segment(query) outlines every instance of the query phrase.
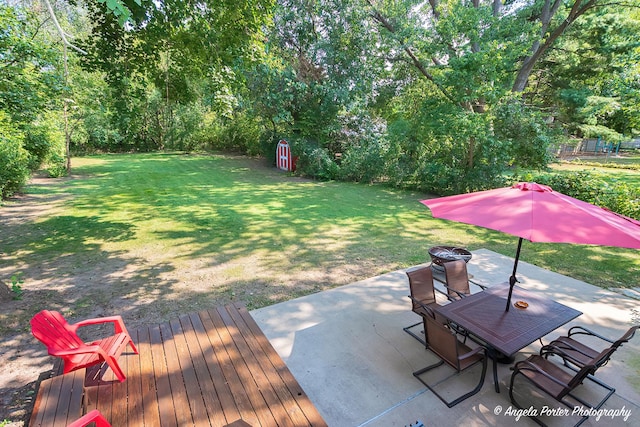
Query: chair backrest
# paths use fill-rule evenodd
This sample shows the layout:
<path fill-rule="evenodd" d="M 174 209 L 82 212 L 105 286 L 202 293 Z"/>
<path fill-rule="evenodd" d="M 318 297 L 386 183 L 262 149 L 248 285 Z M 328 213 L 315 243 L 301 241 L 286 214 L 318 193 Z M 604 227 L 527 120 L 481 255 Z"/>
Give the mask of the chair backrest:
<path fill-rule="evenodd" d="M 613 343 L 612 347 L 616 349 L 622 345 L 623 344 L 629 341 L 634 335 L 636 331 L 636 330 L 640 328 L 640 324 L 635 326 L 631 327 L 622 337 Z"/>
<path fill-rule="evenodd" d="M 596 365 L 596 369 L 601 367 L 607 364 L 612 354 L 623 344 L 629 341 L 634 335 L 637 329 L 640 328 L 640 325 L 636 325 L 627 330 L 624 335 L 617 340 L 607 349 L 603 350 L 604 353 L 608 350 L 611 350 L 606 358 L 599 361 Z"/>
<path fill-rule="evenodd" d="M 459 300 L 460 296 L 458 293 L 466 295 L 470 295 L 470 288 L 468 274 L 465 260 L 455 260 L 443 263 L 443 266 L 445 273 L 447 292 L 450 298 Z"/>
<path fill-rule="evenodd" d="M 458 356 L 458 341 L 454 332 L 449 329 L 443 324 L 434 318 L 429 317 L 425 317 L 425 330 L 429 345 L 429 349 L 437 355 L 444 361 L 456 370 L 460 371 L 460 364 Z"/>
<path fill-rule="evenodd" d="M 48 349 L 60 350 L 61 349 L 74 349 L 83 346 L 84 342 L 78 337 L 76 333 L 71 330 L 68 323 L 60 313 L 55 311 L 42 310 L 31 319 L 31 329 L 33 336 L 46 345 Z"/>
<path fill-rule="evenodd" d="M 406 272 L 409 280 L 410 290 L 411 296 L 425 305 L 431 304 L 436 302 L 433 274 L 430 265 Z M 420 308 L 419 304 L 412 300 L 412 307 L 414 311 L 418 310 Z"/>

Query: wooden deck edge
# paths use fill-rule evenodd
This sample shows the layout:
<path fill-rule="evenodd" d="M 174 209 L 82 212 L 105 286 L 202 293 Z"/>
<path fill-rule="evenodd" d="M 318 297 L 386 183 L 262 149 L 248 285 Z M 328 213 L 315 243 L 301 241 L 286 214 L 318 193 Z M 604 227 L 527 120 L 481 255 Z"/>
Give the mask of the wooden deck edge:
<path fill-rule="evenodd" d="M 238 312 L 253 333 L 261 349 L 271 362 L 276 369 L 283 382 L 287 387 L 291 395 L 298 405 L 303 411 L 310 425 L 315 426 L 319 426 L 326 425 L 326 423 L 303 389 L 270 342 L 251 314 L 243 304 L 235 303 L 234 307 Z"/>
<path fill-rule="evenodd" d="M 108 369 L 104 366 L 81 369 L 60 376 L 62 367 L 57 358 L 52 371 L 53 377 L 42 380 L 39 384 L 28 426 L 36 427 L 65 427 L 92 409 L 99 409 L 114 426 L 138 426 L 149 421 L 153 425 L 180 425 L 182 419 L 191 419 L 197 424 L 206 420 L 215 426 L 226 419 L 225 425 L 272 425 L 297 427 L 301 425 L 323 427 L 327 424 L 245 306 L 238 302 L 178 317 L 169 321 L 136 329 L 131 335 L 140 351 L 140 355 L 128 354 L 121 367 L 128 370 L 125 386 L 116 381 L 96 382 L 94 377 L 99 378 Z M 160 392 L 166 397 L 170 381 L 174 405 L 159 405 Z M 198 388 L 185 388 L 187 384 L 200 384 L 202 396 L 193 394 Z M 182 368 L 176 363 L 189 360 L 190 365 Z M 149 375 L 142 375 L 143 367 L 151 370 Z M 234 391 L 244 393 L 246 397 L 238 397 Z"/>

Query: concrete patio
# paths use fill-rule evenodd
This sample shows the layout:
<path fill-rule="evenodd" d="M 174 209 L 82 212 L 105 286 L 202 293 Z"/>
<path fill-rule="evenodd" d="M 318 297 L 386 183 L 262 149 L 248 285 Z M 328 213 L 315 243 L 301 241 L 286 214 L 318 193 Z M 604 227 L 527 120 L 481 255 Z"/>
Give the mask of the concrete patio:
<path fill-rule="evenodd" d="M 495 392 L 489 363 L 485 382 L 481 392 L 450 409 L 413 376 L 412 372 L 435 362 L 438 358 L 401 329 L 420 320 L 410 309 L 408 282 L 403 269 L 345 286 L 252 311 L 252 315 L 329 425 L 337 427 L 364 426 L 408 426 L 420 421 L 426 426 L 484 426 L 537 425 L 525 417 L 517 418 L 509 401 L 508 388 L 512 365 L 499 365 L 500 394 Z M 518 268 L 519 285 L 583 312 L 578 318 L 542 339 L 545 343 L 575 325 L 584 325 L 608 337 L 618 338 L 633 324 L 640 324 L 640 301 L 521 262 Z M 636 337 L 617 351 L 610 362 L 597 372 L 597 377 L 616 388 L 616 393 L 607 402 L 603 409 L 612 410 L 590 418 L 584 426 L 640 426 L 640 335 Z M 513 259 L 487 250 L 474 251 L 468 269 L 474 280 L 485 286 L 506 281 L 512 269 Z M 520 382 L 519 401 L 526 406 L 530 404 L 547 405 L 552 409 L 564 407 L 552 399 L 531 401 L 531 388 Z M 479 365 L 460 377 L 448 379 L 455 387 L 467 384 L 469 390 L 481 371 Z M 580 419 L 576 416 L 562 415 L 544 418 L 548 426 L 572 426 Z M 516 360 L 521 360 L 540 349 L 538 341 L 518 353 Z M 589 395 L 593 391 L 598 398 L 602 390 L 589 380 L 583 387 Z M 440 367 L 438 373 L 450 373 L 447 367 Z"/>

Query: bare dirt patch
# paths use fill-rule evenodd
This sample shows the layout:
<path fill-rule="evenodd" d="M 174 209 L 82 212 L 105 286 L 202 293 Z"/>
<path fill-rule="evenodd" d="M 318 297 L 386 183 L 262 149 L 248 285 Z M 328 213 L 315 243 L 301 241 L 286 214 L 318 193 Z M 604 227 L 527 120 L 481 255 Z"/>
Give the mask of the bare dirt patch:
<path fill-rule="evenodd" d="M 36 259 L 21 253 L 10 253 L 1 245 L 2 241 L 22 240 L 27 229 L 32 242 L 50 237 L 38 235 L 37 221 L 56 215 L 70 196 L 46 191 L 56 181 L 45 178 L 35 178 L 32 183 L 34 192 L 7 201 L 0 210 L 0 355 L 0 425 L 5 419 L 10 427 L 27 425 L 39 380 L 50 374 L 54 360 L 30 333 L 29 319 L 42 308 L 60 311 L 72 321 L 115 314 L 121 314 L 128 328 L 133 329 L 141 325 L 156 323 L 187 313 L 233 301 L 243 301 L 251 309 L 352 282 L 374 275 L 389 266 L 375 265 L 369 260 L 342 260 L 338 251 L 330 268 L 310 266 L 304 269 L 291 270 L 272 254 L 244 253 L 230 259 L 217 259 L 215 254 L 205 253 L 196 256 L 182 253 L 179 245 L 164 247 L 155 242 L 131 252 L 115 253 L 99 248 L 83 253 L 62 253 L 54 259 Z M 11 275 L 19 271 L 27 278 L 22 286 L 22 299 L 15 299 L 9 287 Z"/>

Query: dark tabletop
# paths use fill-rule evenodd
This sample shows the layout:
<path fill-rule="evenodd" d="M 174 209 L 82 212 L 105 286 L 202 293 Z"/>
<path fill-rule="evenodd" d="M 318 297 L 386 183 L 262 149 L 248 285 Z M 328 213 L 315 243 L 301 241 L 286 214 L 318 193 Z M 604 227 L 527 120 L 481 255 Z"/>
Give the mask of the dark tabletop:
<path fill-rule="evenodd" d="M 491 286 L 483 291 L 437 308 L 438 313 L 462 327 L 504 355 L 511 356 L 531 343 L 544 336 L 582 314 L 581 312 L 552 300 L 515 286 L 513 290 L 510 311 L 505 311 L 508 294 L 508 283 Z M 525 309 L 520 309 L 513 306 L 516 301 L 525 301 L 529 306 Z"/>

